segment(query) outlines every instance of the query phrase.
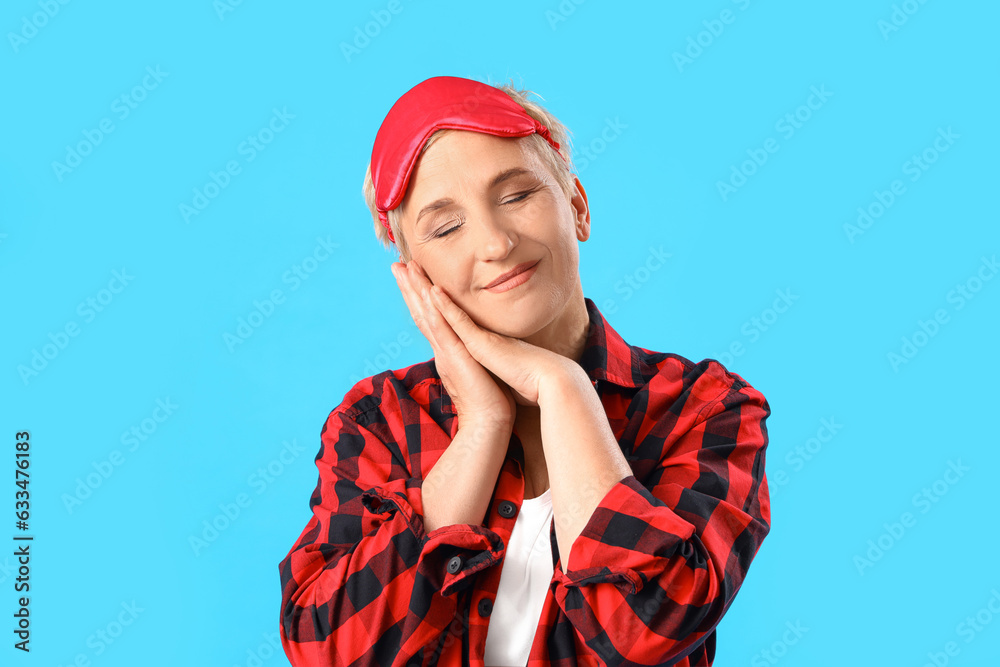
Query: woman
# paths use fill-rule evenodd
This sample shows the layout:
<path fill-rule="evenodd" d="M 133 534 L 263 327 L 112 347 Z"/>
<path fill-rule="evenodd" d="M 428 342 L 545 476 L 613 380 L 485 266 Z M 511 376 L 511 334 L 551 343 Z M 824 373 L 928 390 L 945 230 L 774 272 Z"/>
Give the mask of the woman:
<path fill-rule="evenodd" d="M 356 384 L 327 419 L 317 460 L 319 482 L 310 503 L 314 515 L 280 566 L 282 583 L 281 638 L 292 665 L 712 665 L 717 625 L 732 602 L 771 523 L 765 469 L 768 405 L 762 394 L 713 359 L 699 362 L 626 344 L 581 290 L 578 243 L 590 237 L 590 213 L 583 185 L 573 176 L 565 127 L 521 92 L 456 77 L 434 77 L 415 86 L 394 104 L 377 135 L 364 189 L 381 240 L 397 244 L 402 261 L 391 266 L 410 314 L 435 351 L 432 360 L 369 377 Z"/>

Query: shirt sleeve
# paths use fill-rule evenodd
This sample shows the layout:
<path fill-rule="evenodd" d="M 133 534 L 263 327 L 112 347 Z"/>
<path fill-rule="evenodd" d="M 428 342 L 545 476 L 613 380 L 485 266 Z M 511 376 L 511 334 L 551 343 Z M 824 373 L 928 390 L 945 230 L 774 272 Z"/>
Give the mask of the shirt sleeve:
<path fill-rule="evenodd" d="M 422 524 L 421 477 L 412 477 L 386 422 L 364 413 L 350 417 L 346 411 L 336 410 L 329 416 L 321 437 L 322 447 L 316 459 L 320 479 L 310 501 L 313 515 L 290 552 L 279 565 L 282 586 L 281 641 L 293 667 L 320 667 L 354 664 L 400 666 L 438 642 L 460 640 L 464 628 L 456 623 L 457 593 L 472 583 L 475 573 L 499 561 L 504 547 L 498 535 L 485 527 L 462 524 L 443 526 L 426 533 Z"/>
<path fill-rule="evenodd" d="M 762 394 L 712 360 L 700 375 L 676 401 L 653 407 L 635 444 L 635 452 L 663 444 L 660 462 L 642 474 L 646 487 L 632 474 L 607 491 L 556 573 L 556 599 L 578 634 L 603 665 L 673 665 L 706 641 L 731 604 L 770 526 L 769 498 L 765 473 L 766 425 L 771 409 Z"/>

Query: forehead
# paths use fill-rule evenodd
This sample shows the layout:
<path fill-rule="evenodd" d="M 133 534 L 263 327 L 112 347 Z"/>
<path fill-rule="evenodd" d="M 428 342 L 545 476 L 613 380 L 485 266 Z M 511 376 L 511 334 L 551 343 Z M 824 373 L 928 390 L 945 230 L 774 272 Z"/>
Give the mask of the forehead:
<path fill-rule="evenodd" d="M 545 177 L 547 172 L 527 138 L 505 138 L 484 133 L 457 130 L 442 134 L 422 153 L 414 167 L 402 205 L 406 205 L 411 198 L 420 199 L 427 197 L 450 196 L 457 193 L 449 192 L 456 186 L 485 186 L 498 172 L 514 167 L 521 167 L 537 173 L 538 177 Z"/>

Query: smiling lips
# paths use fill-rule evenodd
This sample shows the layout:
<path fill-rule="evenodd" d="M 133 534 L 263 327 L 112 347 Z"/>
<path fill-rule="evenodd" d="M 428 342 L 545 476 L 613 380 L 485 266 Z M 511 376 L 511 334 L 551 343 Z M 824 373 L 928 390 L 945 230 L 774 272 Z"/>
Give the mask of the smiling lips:
<path fill-rule="evenodd" d="M 514 288 L 528 281 L 533 274 L 538 261 L 533 262 L 526 262 L 518 265 L 510 271 L 503 274 L 482 289 L 496 293 L 503 292 Z"/>

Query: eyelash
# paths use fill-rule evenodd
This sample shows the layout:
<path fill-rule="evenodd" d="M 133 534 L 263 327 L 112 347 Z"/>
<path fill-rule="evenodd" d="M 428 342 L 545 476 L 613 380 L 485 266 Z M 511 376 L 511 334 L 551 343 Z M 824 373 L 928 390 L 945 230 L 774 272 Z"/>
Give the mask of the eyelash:
<path fill-rule="evenodd" d="M 464 223 L 464 218 L 459 217 L 460 223 L 446 230 L 445 231 L 434 235 L 434 238 L 442 238 L 459 229 Z M 533 193 L 533 190 L 521 193 L 519 196 L 502 203 L 505 205 L 519 202 L 523 200 Z"/>

